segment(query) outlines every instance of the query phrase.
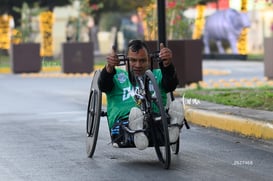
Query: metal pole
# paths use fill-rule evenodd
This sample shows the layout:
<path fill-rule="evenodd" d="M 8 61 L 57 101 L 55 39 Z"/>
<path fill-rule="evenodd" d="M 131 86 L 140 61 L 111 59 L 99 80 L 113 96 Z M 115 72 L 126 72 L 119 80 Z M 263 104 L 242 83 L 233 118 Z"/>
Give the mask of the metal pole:
<path fill-rule="evenodd" d="M 158 24 L 158 40 L 157 47 L 159 51 L 160 49 L 160 43 L 163 43 L 165 47 L 167 47 L 166 30 L 166 18 L 165 13 L 166 7 L 165 0 L 157 0 L 157 8 Z M 172 91 L 170 94 L 172 102 L 174 100 L 174 96 Z M 162 64 L 162 62 L 160 66 L 164 66 Z"/>
<path fill-rule="evenodd" d="M 166 22 L 165 9 L 166 3 L 165 5 L 165 0 L 157 0 L 157 9 L 158 25 L 158 42 L 157 46 L 159 51 L 160 47 L 160 43 L 163 43 L 165 47 L 166 45 L 167 47 L 166 34 Z"/>

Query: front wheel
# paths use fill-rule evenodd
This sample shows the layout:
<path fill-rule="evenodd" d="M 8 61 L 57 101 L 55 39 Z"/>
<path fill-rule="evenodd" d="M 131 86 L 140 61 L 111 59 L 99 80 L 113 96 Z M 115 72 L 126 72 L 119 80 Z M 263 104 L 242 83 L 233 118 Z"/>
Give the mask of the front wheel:
<path fill-rule="evenodd" d="M 169 137 L 168 126 L 167 118 L 165 110 L 163 104 L 162 99 L 158 85 L 153 74 L 149 69 L 145 73 L 148 79 L 149 80 L 150 80 L 152 85 L 154 89 L 154 92 L 155 98 L 152 99 L 152 103 L 154 103 L 153 105 L 157 108 L 161 118 L 161 122 L 160 127 L 156 127 L 159 129 L 152 131 L 154 135 L 153 135 L 155 150 L 158 157 L 158 158 L 163 165 L 164 168 L 167 169 L 170 167 L 171 158 L 170 149 Z M 164 140 L 158 140 L 159 137 Z"/>

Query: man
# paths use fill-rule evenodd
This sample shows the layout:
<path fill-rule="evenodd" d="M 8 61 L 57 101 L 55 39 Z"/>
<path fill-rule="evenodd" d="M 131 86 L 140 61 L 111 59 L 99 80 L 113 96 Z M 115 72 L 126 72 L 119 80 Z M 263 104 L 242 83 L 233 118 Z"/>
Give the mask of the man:
<path fill-rule="evenodd" d="M 115 67 L 120 63 L 115 51 L 113 50 L 111 54 L 107 58 L 107 63 L 101 73 L 98 81 L 98 85 L 101 91 L 106 93 L 107 97 L 107 111 L 108 123 L 111 133 L 113 144 L 113 146 L 120 146 L 118 139 L 120 137 L 119 132 L 119 125 L 115 124 L 121 121 L 126 124 L 126 120 L 128 120 L 130 129 L 135 130 L 143 129 L 143 113 L 138 107 L 134 97 L 134 87 L 129 79 L 129 73 L 132 77 L 143 76 L 146 70 L 150 68 L 151 64 L 148 49 L 145 43 L 140 40 L 133 40 L 129 42 L 128 47 L 127 56 L 129 60 L 130 72 Z M 164 104 L 166 104 L 166 93 L 169 92 L 174 91 L 178 83 L 178 81 L 173 63 L 172 62 L 172 53 L 170 49 L 165 47 L 161 43 L 159 57 L 161 58 L 160 69 L 154 69 L 153 73 L 155 76 L 161 92 Z M 177 100 L 175 104 L 171 104 L 169 113 L 171 117 L 171 124 L 182 124 L 183 116 L 182 111 L 182 106 Z M 149 144 L 147 137 L 142 131 L 134 134 L 133 140 L 136 147 L 141 150 L 146 148 Z M 177 141 L 179 134 L 179 128 L 176 126 L 169 128 L 170 143 Z"/>

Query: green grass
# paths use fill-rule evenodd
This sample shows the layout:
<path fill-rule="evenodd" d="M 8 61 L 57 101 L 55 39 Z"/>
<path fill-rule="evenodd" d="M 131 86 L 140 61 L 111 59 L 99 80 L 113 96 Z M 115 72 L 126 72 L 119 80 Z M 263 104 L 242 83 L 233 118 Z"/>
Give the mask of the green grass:
<path fill-rule="evenodd" d="M 248 54 L 247 56 L 247 60 L 263 60 L 264 59 L 264 55 L 262 54 Z"/>
<path fill-rule="evenodd" d="M 3 55 L 0 53 L 0 67 L 10 67 L 10 63 L 9 56 Z"/>
<path fill-rule="evenodd" d="M 233 106 L 256 109 L 261 110 L 273 111 L 273 87 L 261 87 L 257 88 L 245 88 L 223 89 L 201 89 L 187 90 L 183 92 L 186 98 L 193 98 L 201 100 L 203 100 L 215 103 Z"/>
<path fill-rule="evenodd" d="M 59 60 L 43 60 L 42 63 L 42 67 L 52 67 L 61 66 L 61 61 Z"/>

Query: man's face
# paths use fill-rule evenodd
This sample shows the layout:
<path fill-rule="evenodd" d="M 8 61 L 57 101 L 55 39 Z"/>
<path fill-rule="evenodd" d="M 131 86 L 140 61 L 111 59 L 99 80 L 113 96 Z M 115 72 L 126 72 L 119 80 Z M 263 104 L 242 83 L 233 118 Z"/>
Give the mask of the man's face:
<path fill-rule="evenodd" d="M 134 52 L 130 49 L 129 50 L 128 55 L 130 66 L 130 70 L 133 71 L 135 76 L 139 76 L 144 75 L 145 71 L 149 68 L 150 64 L 149 57 L 148 59 L 148 54 L 146 49 L 143 48 L 138 51 Z"/>

